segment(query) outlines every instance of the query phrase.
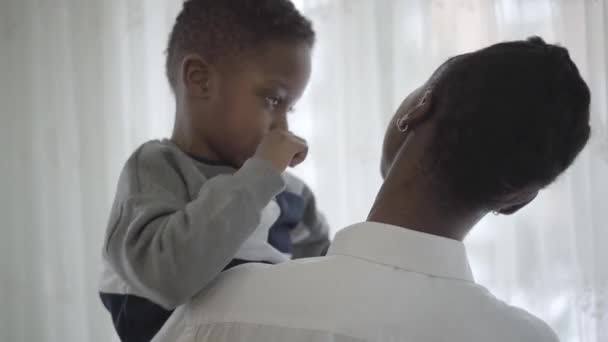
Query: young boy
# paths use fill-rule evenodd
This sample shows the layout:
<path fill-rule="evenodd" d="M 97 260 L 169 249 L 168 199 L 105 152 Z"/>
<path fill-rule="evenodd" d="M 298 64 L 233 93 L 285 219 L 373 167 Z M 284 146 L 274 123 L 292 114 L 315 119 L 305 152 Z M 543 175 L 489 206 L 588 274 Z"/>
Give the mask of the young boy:
<path fill-rule="evenodd" d="M 329 245 L 327 225 L 316 210 L 313 196 L 304 184 L 292 176 L 282 174 L 287 167 L 297 165 L 305 159 L 307 151 L 306 142 L 288 131 L 286 115 L 302 94 L 309 79 L 311 56 L 315 35 L 310 22 L 297 11 L 289 0 L 187 0 L 176 20 L 168 45 L 167 74 L 178 104 L 172 140 L 151 141 L 138 148 L 127 162 L 122 172 L 110 218 L 103 254 L 105 267 L 100 288 L 101 300 L 111 313 L 115 327 L 123 341 L 148 341 L 157 333 L 174 309 L 202 290 L 223 270 L 245 262 L 279 263 L 294 258 L 323 255 Z"/>

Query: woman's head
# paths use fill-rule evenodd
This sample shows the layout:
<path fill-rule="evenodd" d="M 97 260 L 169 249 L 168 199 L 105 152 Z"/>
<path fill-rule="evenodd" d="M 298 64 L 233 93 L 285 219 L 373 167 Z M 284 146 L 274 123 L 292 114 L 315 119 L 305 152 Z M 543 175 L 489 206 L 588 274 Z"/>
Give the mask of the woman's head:
<path fill-rule="evenodd" d="M 514 212 L 532 200 L 539 190 L 553 182 L 572 162 L 585 145 L 590 135 L 589 116 L 590 92 L 565 48 L 544 43 L 539 37 L 527 40 L 503 43 L 450 59 L 436 71 L 429 81 L 406 99 L 389 126 L 385 139 L 382 168 L 384 174 L 402 158 L 408 164 L 416 163 L 422 180 L 426 181 L 446 200 L 488 210 L 494 210 L 507 214 Z M 410 158 L 412 152 L 421 158 Z"/>

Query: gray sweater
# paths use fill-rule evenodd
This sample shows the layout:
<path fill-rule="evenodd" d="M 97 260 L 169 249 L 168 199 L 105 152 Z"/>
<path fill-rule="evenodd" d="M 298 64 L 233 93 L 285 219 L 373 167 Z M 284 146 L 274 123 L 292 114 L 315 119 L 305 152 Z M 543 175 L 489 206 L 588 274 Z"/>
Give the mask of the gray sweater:
<path fill-rule="evenodd" d="M 276 263 L 286 259 L 322 255 L 329 245 L 328 229 L 324 219 L 317 211 L 312 193 L 300 180 L 288 174 L 281 175 L 266 161 L 250 159 L 238 170 L 193 159 L 168 140 L 148 142 L 135 151 L 126 164 L 121 174 L 114 203 L 112 208 L 103 251 L 104 267 L 100 288 L 101 293 L 127 294 L 145 298 L 169 310 L 183 304 L 209 284 L 235 257 L 246 260 Z M 286 219 L 284 208 L 277 204 L 276 196 L 285 191 L 301 199 L 303 213 L 288 235 L 289 253 L 268 242 L 268 232 L 273 223 Z"/>

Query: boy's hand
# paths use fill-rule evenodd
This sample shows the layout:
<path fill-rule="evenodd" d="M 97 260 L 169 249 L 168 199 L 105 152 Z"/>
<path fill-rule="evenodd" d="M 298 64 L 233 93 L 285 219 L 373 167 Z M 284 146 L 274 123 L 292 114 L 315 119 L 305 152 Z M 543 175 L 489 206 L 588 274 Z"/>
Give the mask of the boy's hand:
<path fill-rule="evenodd" d="M 289 166 L 294 167 L 304 161 L 308 152 L 308 146 L 305 140 L 288 131 L 279 129 L 276 129 L 269 132 L 262 140 L 258 147 L 254 157 L 264 160 L 270 161 L 281 174 Z"/>

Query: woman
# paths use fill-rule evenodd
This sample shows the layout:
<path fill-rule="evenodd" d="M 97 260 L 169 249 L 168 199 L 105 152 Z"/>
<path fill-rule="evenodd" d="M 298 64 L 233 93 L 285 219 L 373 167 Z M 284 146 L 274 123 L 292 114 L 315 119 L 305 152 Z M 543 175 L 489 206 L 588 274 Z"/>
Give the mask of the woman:
<path fill-rule="evenodd" d="M 159 337 L 158 341 L 239 341 L 258 342 L 267 341 L 316 342 L 405 341 L 429 342 L 434 341 L 554 342 L 558 339 L 545 323 L 530 314 L 501 302 L 473 280 L 462 241 L 475 224 L 488 213 L 512 214 L 532 201 L 541 189 L 548 185 L 572 163 L 589 138 L 589 90 L 565 49 L 534 38 L 527 41 L 503 43 L 449 60 L 420 88 L 407 97 L 395 115 L 386 133 L 381 169 L 385 180 L 367 221 L 338 232 L 326 257 L 294 261 L 275 266 L 249 265 L 226 272 L 207 292 L 176 312 Z"/>

